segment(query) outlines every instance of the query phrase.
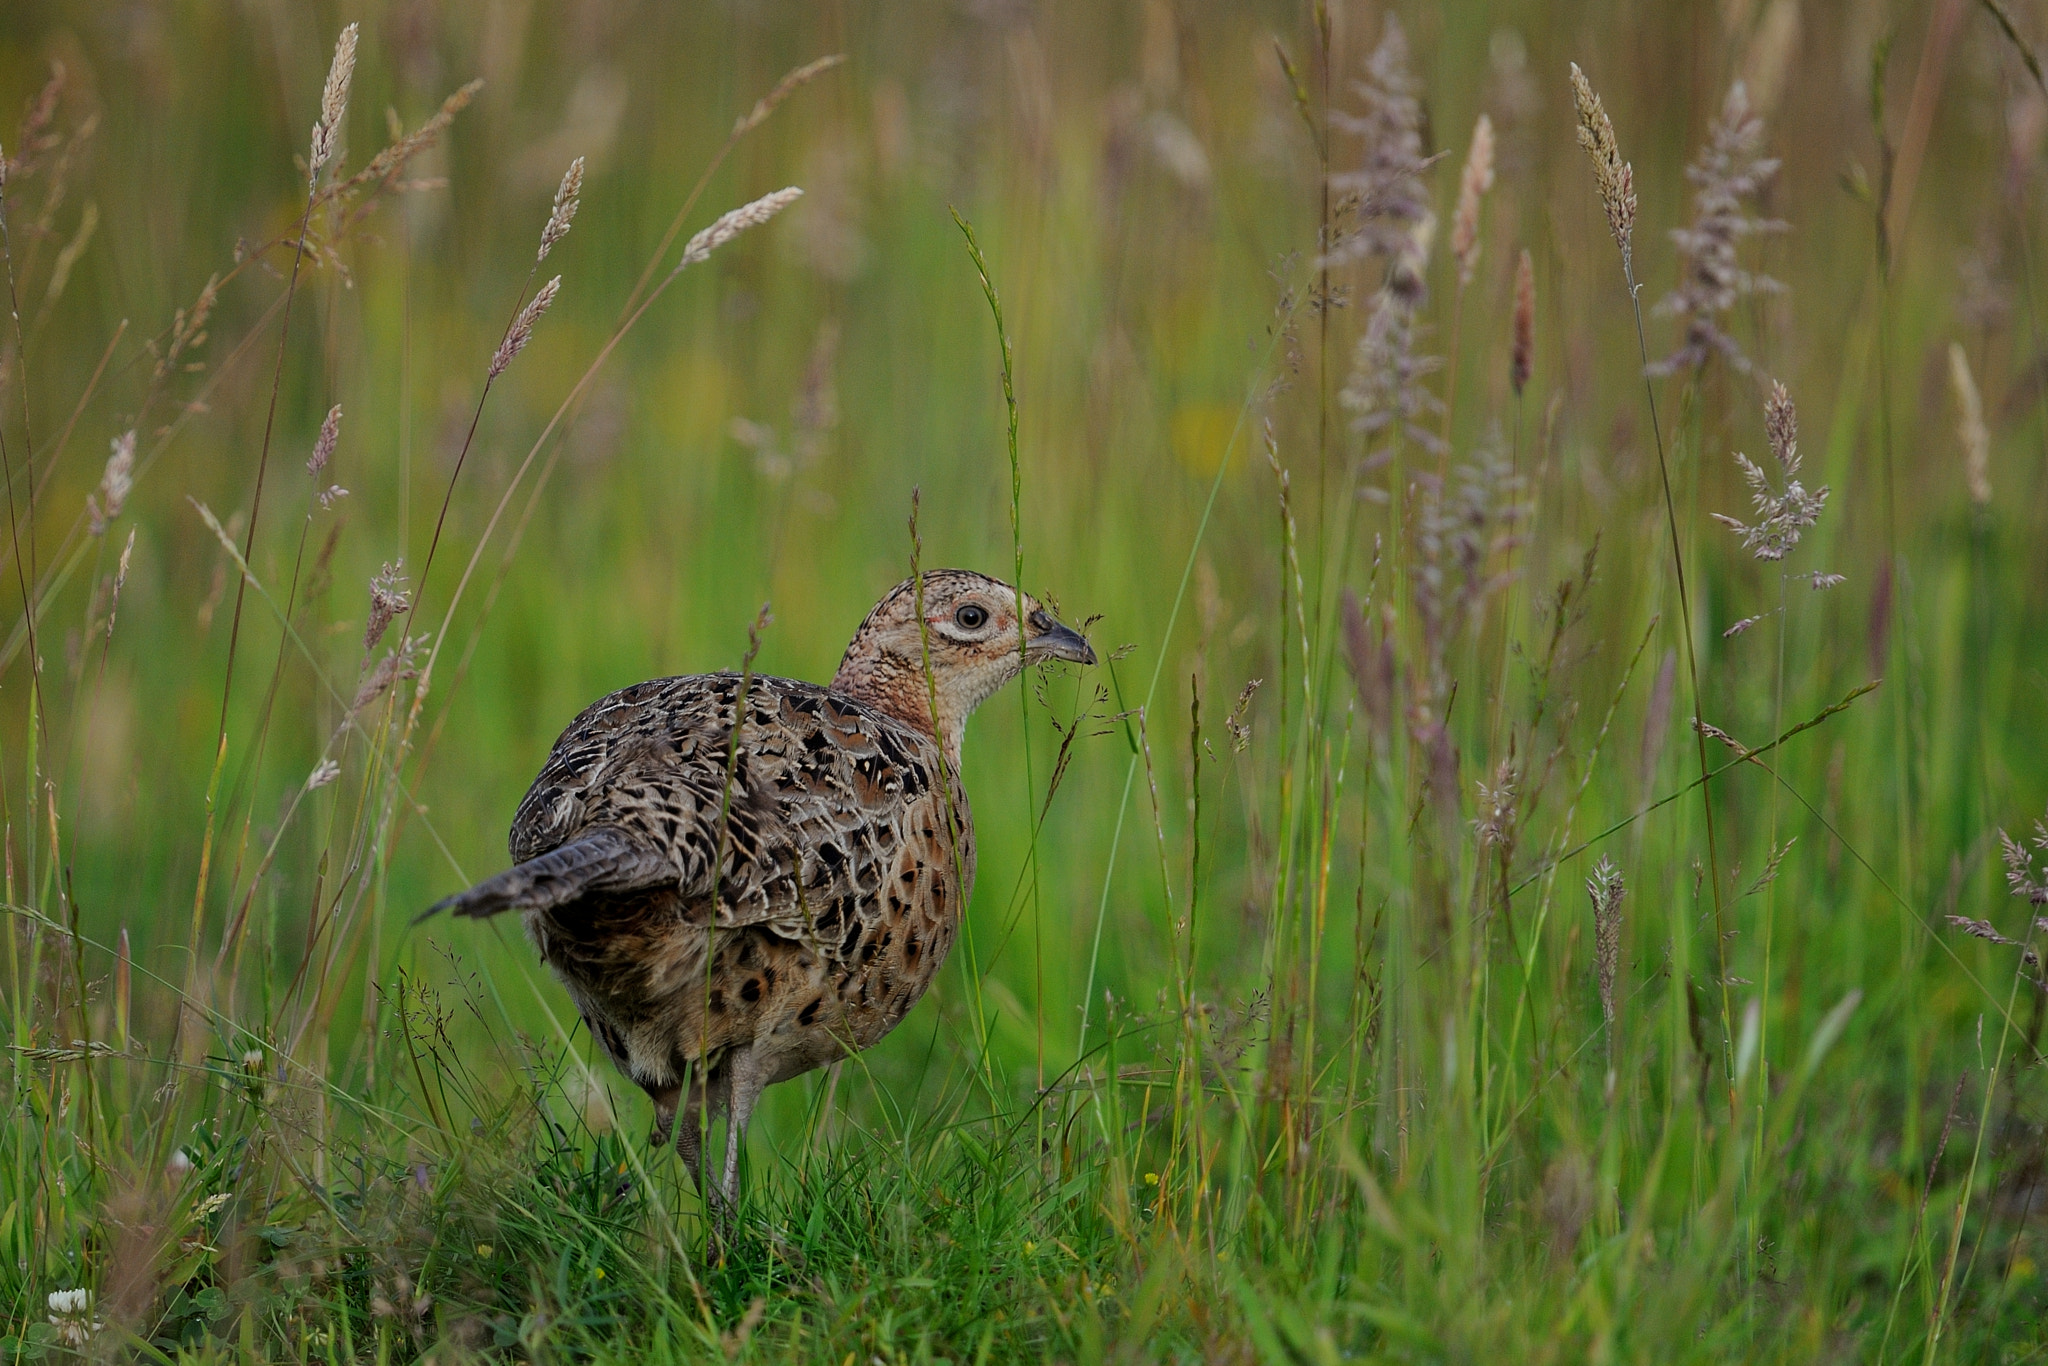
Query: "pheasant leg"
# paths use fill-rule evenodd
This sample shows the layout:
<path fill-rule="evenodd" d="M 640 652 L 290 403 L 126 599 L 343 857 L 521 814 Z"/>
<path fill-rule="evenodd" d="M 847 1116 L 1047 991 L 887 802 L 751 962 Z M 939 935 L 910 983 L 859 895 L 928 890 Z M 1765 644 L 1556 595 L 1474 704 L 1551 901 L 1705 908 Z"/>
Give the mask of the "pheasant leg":
<path fill-rule="evenodd" d="M 730 1103 L 728 1115 L 727 1150 L 721 1190 L 728 1208 L 736 1204 L 738 1159 L 748 1121 L 766 1081 L 765 1073 L 753 1047 L 748 1045 L 733 1050 L 727 1068 Z"/>

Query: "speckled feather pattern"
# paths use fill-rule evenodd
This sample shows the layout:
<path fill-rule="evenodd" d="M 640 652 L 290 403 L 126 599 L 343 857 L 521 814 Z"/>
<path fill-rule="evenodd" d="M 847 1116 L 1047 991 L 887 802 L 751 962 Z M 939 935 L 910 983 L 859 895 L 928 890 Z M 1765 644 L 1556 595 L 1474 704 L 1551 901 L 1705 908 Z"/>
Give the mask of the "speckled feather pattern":
<path fill-rule="evenodd" d="M 562 735 L 514 819 L 509 850 L 519 865 L 588 842 L 619 872 L 607 878 L 576 870 L 577 893 L 561 905 L 526 905 L 527 931 L 621 1070 L 653 1094 L 668 1091 L 701 1058 L 714 1070 L 730 1047 L 753 1042 L 771 1083 L 873 1045 L 915 1005 L 947 956 L 974 877 L 974 843 L 966 796 L 931 738 L 873 708 L 805 682 L 763 676 L 745 683 L 746 722 L 733 739 L 744 679 L 725 673 L 649 681 L 613 694 L 584 711 Z M 730 805 L 720 814 L 729 762 L 732 774 Z"/>
<path fill-rule="evenodd" d="M 729 1112 L 724 1171 L 711 1196 L 730 1209 L 741 1137 L 760 1089 L 874 1045 L 913 1009 L 947 958 L 973 886 L 976 850 L 966 795 L 957 778 L 964 725 L 976 706 L 1036 661 L 1096 662 L 1088 642 L 1018 590 L 968 570 L 936 570 L 896 585 L 858 627 L 830 686 L 725 673 L 654 680 L 612 694 L 581 713 L 562 734 L 514 818 L 509 847 L 516 866 L 435 906 L 474 918 L 519 909 L 533 942 L 611 1058 L 654 1100 L 657 1140 L 671 1133 L 692 1173 L 702 1179 L 701 1117 Z"/>

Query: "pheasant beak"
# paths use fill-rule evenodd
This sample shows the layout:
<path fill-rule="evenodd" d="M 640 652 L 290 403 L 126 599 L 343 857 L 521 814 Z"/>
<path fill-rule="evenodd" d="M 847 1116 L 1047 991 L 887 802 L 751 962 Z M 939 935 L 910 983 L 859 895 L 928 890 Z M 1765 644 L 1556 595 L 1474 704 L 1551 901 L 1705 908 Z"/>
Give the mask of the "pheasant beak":
<path fill-rule="evenodd" d="M 1027 638 L 1027 653 L 1035 659 L 1050 658 L 1092 666 L 1097 663 L 1096 655 L 1084 637 L 1077 632 L 1053 619 L 1042 610 L 1032 614 L 1031 625 L 1038 633 Z"/>

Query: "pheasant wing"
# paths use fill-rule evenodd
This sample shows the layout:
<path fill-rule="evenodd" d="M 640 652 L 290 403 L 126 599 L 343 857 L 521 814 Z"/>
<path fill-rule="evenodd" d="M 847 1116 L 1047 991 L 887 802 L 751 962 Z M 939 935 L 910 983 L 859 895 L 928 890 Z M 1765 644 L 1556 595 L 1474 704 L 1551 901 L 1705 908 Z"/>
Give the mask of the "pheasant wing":
<path fill-rule="evenodd" d="M 610 893 L 661 887 L 676 888 L 687 917 L 713 919 L 721 926 L 762 925 L 791 938 L 838 939 L 841 925 L 866 916 L 911 839 L 931 823 L 939 753 L 931 740 L 893 719 L 810 684 L 774 678 L 753 678 L 745 687 L 746 719 L 734 733 L 743 681 L 735 674 L 660 679 L 618 692 L 587 709 L 562 735 L 515 817 L 509 845 L 519 866 L 465 894 L 483 915 L 515 905 L 561 905 L 583 891 Z M 963 802 L 956 828 L 966 828 Z"/>

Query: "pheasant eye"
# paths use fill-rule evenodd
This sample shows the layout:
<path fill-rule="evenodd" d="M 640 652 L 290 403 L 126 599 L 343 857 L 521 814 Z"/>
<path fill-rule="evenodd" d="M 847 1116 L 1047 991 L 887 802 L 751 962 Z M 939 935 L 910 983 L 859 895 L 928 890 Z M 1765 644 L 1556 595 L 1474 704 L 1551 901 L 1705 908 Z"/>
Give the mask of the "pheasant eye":
<path fill-rule="evenodd" d="M 977 630 L 984 626 L 988 619 L 988 612 L 979 605 L 967 604 L 958 609 L 955 615 L 956 622 L 966 630 Z"/>

